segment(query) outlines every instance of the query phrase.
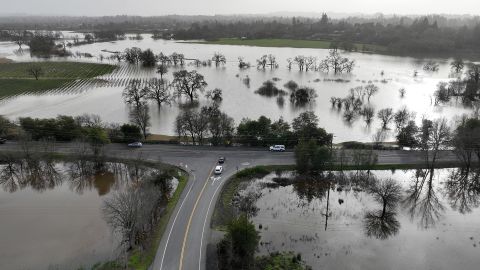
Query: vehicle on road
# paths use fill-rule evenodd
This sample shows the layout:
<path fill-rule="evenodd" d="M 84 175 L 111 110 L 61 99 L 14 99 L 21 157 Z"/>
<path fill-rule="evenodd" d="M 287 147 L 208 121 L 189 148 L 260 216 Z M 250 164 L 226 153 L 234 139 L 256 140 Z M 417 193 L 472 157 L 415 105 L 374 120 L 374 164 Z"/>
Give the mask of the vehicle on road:
<path fill-rule="evenodd" d="M 0 144 L 5 144 L 7 140 L 4 138 L 0 138 Z"/>
<path fill-rule="evenodd" d="M 223 166 L 219 166 L 221 165 L 217 166 L 216 165 L 214 173 L 217 175 L 220 175 L 223 171 Z"/>
<path fill-rule="evenodd" d="M 134 142 L 127 145 L 129 146 L 127 147 L 132 148 L 140 148 L 144 145 L 140 142 Z"/>
<path fill-rule="evenodd" d="M 273 145 L 275 146 L 270 146 L 269 150 L 273 152 L 284 152 L 285 150 L 285 145 Z"/>
<path fill-rule="evenodd" d="M 219 158 L 218 161 L 219 164 L 223 164 L 226 160 L 226 158 L 222 156 L 222 157 Z"/>

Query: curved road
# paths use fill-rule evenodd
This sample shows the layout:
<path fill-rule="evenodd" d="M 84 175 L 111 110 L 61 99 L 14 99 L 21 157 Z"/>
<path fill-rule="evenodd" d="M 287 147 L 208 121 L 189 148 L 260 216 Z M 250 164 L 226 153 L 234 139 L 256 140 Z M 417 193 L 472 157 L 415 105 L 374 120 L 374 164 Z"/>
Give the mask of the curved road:
<path fill-rule="evenodd" d="M 115 144 L 107 145 L 105 152 L 107 156 L 122 158 L 136 158 L 141 153 L 142 157 L 147 160 L 167 163 L 185 168 L 190 174 L 190 179 L 179 200 L 169 222 L 161 241 L 153 264 L 149 269 L 156 270 L 201 270 L 206 269 L 206 248 L 210 235 L 210 220 L 219 192 L 225 181 L 238 170 L 258 165 L 283 165 L 294 164 L 294 157 L 292 152 L 278 153 L 272 153 L 259 149 L 246 148 L 200 147 L 169 145 L 146 145 L 140 149 L 128 149 L 125 145 Z M 419 152 L 400 151 L 378 151 L 378 164 L 423 164 L 422 156 Z M 66 143 L 64 144 L 56 144 L 54 151 L 65 153 L 75 153 L 78 148 L 75 144 Z M 222 176 L 213 176 L 212 172 L 220 156 L 224 156 L 226 160 Z M 443 152 L 439 160 L 443 162 L 458 160 L 451 152 Z M 19 150 L 19 144 L 9 142 L 0 146 L 0 149 Z"/>

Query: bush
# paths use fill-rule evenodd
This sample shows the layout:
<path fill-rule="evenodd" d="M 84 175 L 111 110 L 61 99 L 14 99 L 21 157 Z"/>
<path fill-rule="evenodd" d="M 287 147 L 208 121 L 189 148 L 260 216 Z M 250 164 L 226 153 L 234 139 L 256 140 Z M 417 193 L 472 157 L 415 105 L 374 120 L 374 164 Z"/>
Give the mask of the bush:
<path fill-rule="evenodd" d="M 51 119 L 35 119 L 28 117 L 24 118 L 20 118 L 20 125 L 24 131 L 28 133 L 33 140 L 50 139 L 54 139 L 58 141 L 71 141 L 77 138 L 81 135 L 81 128 L 76 122 L 73 117 L 69 116 L 58 116 L 57 118 Z"/>
<path fill-rule="evenodd" d="M 120 128 L 120 130 L 123 135 L 123 142 L 129 143 L 132 142 L 139 141 L 142 137 L 141 131 L 139 127 L 135 125 L 129 124 L 123 124 Z"/>
<path fill-rule="evenodd" d="M 367 149 L 372 148 L 367 145 L 367 144 L 355 141 L 350 141 L 346 142 L 343 142 L 342 144 L 342 148 L 345 149 Z"/>
<path fill-rule="evenodd" d="M 275 83 L 269 80 L 265 82 L 264 82 L 262 86 L 255 92 L 263 96 L 267 96 L 269 97 L 281 95 L 286 95 L 286 92 L 277 88 L 275 85 Z"/>
<path fill-rule="evenodd" d="M 238 178 L 261 178 L 269 174 L 270 172 L 264 167 L 256 166 L 258 167 L 248 168 L 243 170 L 235 174 L 237 175 L 234 175 Z"/>

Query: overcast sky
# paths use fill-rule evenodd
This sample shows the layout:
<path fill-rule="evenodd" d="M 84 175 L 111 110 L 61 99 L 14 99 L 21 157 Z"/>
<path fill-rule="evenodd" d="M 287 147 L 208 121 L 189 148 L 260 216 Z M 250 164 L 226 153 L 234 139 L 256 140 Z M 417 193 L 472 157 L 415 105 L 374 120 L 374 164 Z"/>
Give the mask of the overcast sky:
<path fill-rule="evenodd" d="M 88 15 L 92 16 L 105 15 L 118 15 L 122 14 L 133 15 L 146 15 L 185 14 L 189 15 L 198 14 L 212 15 L 217 14 L 254 14 L 284 11 L 299 12 L 321 12 L 362 13 L 370 14 L 378 12 L 389 14 L 429 14 L 434 13 L 457 14 L 469 14 L 480 15 L 480 7 L 479 0 L 457 0 L 453 1 L 441 0 L 333 0 L 327 1 L 321 0 L 190 0 L 68 0 L 0 0 L 0 14 L 30 14 L 53 15 Z"/>

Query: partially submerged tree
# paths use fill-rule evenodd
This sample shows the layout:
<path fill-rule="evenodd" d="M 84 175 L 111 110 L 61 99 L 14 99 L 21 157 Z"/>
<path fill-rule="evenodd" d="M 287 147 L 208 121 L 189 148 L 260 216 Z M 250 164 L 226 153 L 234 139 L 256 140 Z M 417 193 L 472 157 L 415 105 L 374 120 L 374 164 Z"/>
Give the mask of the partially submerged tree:
<path fill-rule="evenodd" d="M 377 116 L 382 123 L 382 128 L 384 129 L 388 129 L 389 122 L 390 123 L 393 119 L 393 109 L 391 108 L 385 108 L 378 111 Z"/>
<path fill-rule="evenodd" d="M 465 66 L 465 65 L 464 61 L 460 58 L 456 58 L 455 60 L 450 63 L 451 68 L 454 73 L 458 73 L 457 74 L 462 72 Z"/>
<path fill-rule="evenodd" d="M 155 100 L 158 106 L 160 107 L 164 104 L 166 104 L 170 105 L 172 100 L 172 97 L 170 91 L 170 85 L 167 80 L 154 78 L 149 81 L 148 85 L 144 88 L 145 94 L 145 98 L 153 100 Z"/>
<path fill-rule="evenodd" d="M 334 72 L 334 74 L 346 73 L 350 73 L 353 69 L 355 65 L 355 61 L 342 56 L 340 54 L 337 49 L 331 49 L 328 56 L 321 62 L 320 66 L 323 71 L 328 73 L 330 70 Z"/>
<path fill-rule="evenodd" d="M 141 62 L 144 67 L 154 67 L 156 64 L 157 59 L 156 58 L 154 53 L 149 49 L 146 50 L 142 52 L 141 51 L 140 58 L 139 56 Z"/>
<path fill-rule="evenodd" d="M 137 64 L 140 62 L 141 58 L 142 51 L 141 49 L 136 47 L 131 47 L 133 48 L 129 48 L 125 49 L 124 54 L 123 56 L 128 63 L 133 64 Z"/>
<path fill-rule="evenodd" d="M 123 97 L 125 102 L 129 105 L 136 107 L 140 106 L 142 104 L 148 93 L 145 88 L 142 88 L 142 82 L 139 80 L 133 79 L 135 80 L 130 81 L 126 88 L 124 90 L 122 94 Z"/>
<path fill-rule="evenodd" d="M 373 84 L 368 84 L 363 88 L 365 89 L 365 93 L 367 97 L 367 100 L 370 101 L 371 96 L 375 95 L 379 90 L 379 87 Z"/>
<path fill-rule="evenodd" d="M 226 58 L 223 54 L 216 52 L 212 58 L 213 63 L 214 62 L 216 67 L 220 67 L 218 66 L 223 65 L 226 63 Z"/>
<path fill-rule="evenodd" d="M 204 80 L 204 76 L 198 73 L 195 70 L 191 71 L 181 70 L 174 73 L 174 79 L 172 83 L 176 90 L 178 96 L 186 95 L 189 99 L 192 104 L 194 100 L 198 95 L 198 91 L 203 92 L 208 83 Z"/>

